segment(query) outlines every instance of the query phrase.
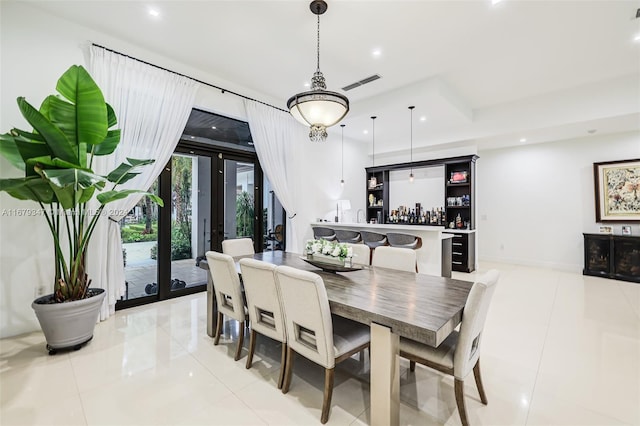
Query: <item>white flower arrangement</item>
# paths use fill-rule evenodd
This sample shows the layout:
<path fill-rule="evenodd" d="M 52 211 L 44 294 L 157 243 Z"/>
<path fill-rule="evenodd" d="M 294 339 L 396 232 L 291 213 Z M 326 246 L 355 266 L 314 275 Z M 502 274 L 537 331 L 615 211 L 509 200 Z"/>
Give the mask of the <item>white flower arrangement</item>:
<path fill-rule="evenodd" d="M 306 251 L 307 255 L 317 254 L 321 254 L 342 259 L 353 257 L 353 249 L 344 243 L 340 243 L 336 241 L 329 241 L 322 239 L 317 240 L 308 240 L 306 244 Z"/>

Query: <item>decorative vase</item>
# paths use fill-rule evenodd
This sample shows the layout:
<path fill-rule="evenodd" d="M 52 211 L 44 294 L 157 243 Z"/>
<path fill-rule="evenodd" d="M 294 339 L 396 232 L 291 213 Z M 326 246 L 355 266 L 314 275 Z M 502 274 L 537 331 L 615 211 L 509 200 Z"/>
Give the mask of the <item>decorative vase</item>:
<path fill-rule="evenodd" d="M 47 342 L 47 348 L 51 356 L 59 349 L 72 348 L 76 351 L 93 338 L 93 332 L 97 321 L 101 306 L 106 294 L 105 289 L 91 288 L 87 291 L 93 295 L 85 299 L 60 303 L 49 303 L 54 296 L 51 294 L 38 298 L 31 305 L 35 312 Z"/>

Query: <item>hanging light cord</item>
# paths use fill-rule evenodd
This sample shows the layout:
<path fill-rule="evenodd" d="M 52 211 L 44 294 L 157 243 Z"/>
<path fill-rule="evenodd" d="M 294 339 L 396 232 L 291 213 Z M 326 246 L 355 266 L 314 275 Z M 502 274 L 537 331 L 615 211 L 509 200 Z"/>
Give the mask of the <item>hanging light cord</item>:
<path fill-rule="evenodd" d="M 341 125 L 342 137 L 342 147 L 341 145 L 342 152 L 342 156 L 341 163 L 342 161 L 341 179 L 343 183 L 344 181 L 344 129 L 345 125 L 343 124 Z"/>
<path fill-rule="evenodd" d="M 320 61 L 320 52 L 319 54 L 320 46 L 320 16 L 318 13 L 317 18 L 317 70 L 319 73 L 320 69 L 319 63 Z M 317 8 L 319 12 L 320 7 L 318 6 Z"/>
<path fill-rule="evenodd" d="M 412 167 L 413 159 L 413 110 L 416 106 L 409 106 L 410 112 L 410 160 L 411 164 L 410 177 L 410 181 L 413 181 L 413 165 Z"/>
<path fill-rule="evenodd" d="M 375 166 L 375 119 L 378 117 L 374 116 L 373 116 L 371 117 L 372 121 L 372 166 Z"/>

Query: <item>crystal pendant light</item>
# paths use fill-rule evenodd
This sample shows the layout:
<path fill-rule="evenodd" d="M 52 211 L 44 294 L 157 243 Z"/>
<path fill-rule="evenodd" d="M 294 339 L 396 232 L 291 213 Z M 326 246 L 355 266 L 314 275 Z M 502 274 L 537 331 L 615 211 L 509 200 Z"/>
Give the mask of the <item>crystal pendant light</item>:
<path fill-rule="evenodd" d="M 326 90 L 325 78 L 320 70 L 320 15 L 327 11 L 327 2 L 320 0 L 315 0 L 310 3 L 310 9 L 317 17 L 317 68 L 311 80 L 311 90 L 294 95 L 287 102 L 287 107 L 294 118 L 301 123 L 310 127 L 309 137 L 311 141 L 318 142 L 326 141 L 327 136 L 326 128 L 336 124 L 349 112 L 349 101 L 347 97 L 339 93 Z"/>
<path fill-rule="evenodd" d="M 345 125 L 341 123 L 340 128 L 341 126 L 341 141 L 342 139 L 341 146 L 341 182 L 340 180 L 341 187 L 344 187 L 344 129 Z"/>
<path fill-rule="evenodd" d="M 416 106 L 409 106 L 408 108 L 410 111 L 410 144 L 411 142 L 410 149 L 410 160 L 411 164 L 413 162 L 412 155 L 413 147 L 412 149 L 413 143 L 412 145 L 413 135 L 413 124 L 412 126 L 413 121 L 412 116 L 413 118 L 413 110 Z M 413 171 L 411 165 L 411 169 L 410 173 L 409 178 L 410 183 L 413 183 L 414 179 Z"/>

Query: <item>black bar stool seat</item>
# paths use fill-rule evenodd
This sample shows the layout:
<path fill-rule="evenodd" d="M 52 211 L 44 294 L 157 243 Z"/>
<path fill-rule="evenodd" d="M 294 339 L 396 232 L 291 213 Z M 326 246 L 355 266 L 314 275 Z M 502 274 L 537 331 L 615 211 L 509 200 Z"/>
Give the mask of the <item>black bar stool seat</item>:
<path fill-rule="evenodd" d="M 357 243 L 361 241 L 361 237 L 360 232 L 357 231 L 336 229 L 335 232 L 337 239 L 340 243 Z"/>
<path fill-rule="evenodd" d="M 312 227 L 314 235 L 314 239 L 324 239 L 328 241 L 333 241 L 337 239 L 336 234 L 334 230 L 330 228 L 324 227 Z"/>
<path fill-rule="evenodd" d="M 422 245 L 422 238 L 413 235 L 398 233 L 387 233 L 386 235 L 390 246 L 395 247 L 414 249 L 414 250 L 419 249 Z"/>

